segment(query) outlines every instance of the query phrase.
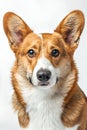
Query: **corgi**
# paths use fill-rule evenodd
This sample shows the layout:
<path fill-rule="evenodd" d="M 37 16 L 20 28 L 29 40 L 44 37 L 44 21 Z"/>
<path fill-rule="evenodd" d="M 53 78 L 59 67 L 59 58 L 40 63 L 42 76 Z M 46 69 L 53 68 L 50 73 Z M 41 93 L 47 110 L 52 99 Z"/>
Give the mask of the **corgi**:
<path fill-rule="evenodd" d="M 11 48 L 15 55 L 16 59 L 11 72 L 12 74 L 12 81 L 14 93 L 13 92 L 12 101 L 13 107 L 17 113 L 20 126 L 28 130 L 87 130 L 87 98 L 78 85 L 78 70 L 74 62 L 73 56 L 76 49 L 78 47 L 80 36 L 83 30 L 85 21 L 82 11 L 78 10 L 74 10 L 67 15 L 60 23 L 54 31 L 53 33 L 45 33 L 37 34 L 33 32 L 33 31 L 19 16 L 12 12 L 8 12 L 4 15 L 3 20 L 3 27 Z"/>

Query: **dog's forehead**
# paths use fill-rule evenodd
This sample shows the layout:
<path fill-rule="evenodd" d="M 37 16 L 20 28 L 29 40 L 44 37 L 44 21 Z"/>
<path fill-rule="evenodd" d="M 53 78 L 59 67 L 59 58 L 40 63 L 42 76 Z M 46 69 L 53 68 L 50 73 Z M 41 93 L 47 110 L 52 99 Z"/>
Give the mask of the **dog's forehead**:
<path fill-rule="evenodd" d="M 60 42 L 62 40 L 62 36 L 58 33 L 40 33 L 38 34 L 32 33 L 28 35 L 25 40 L 28 42 L 36 42 L 40 41 L 41 43 L 45 42 L 43 43 L 50 42 L 55 42 L 53 43 Z"/>
<path fill-rule="evenodd" d="M 63 44 L 64 42 L 63 38 L 61 34 L 57 33 L 53 32 L 55 33 L 45 33 L 37 34 L 41 40 L 41 46 L 42 44 L 44 48 L 45 47 L 47 46 L 51 48 L 51 49 L 56 47 L 63 48 Z"/>
<path fill-rule="evenodd" d="M 33 47 L 37 49 L 37 48 L 42 49 L 47 48 L 51 48 L 52 50 L 52 46 L 54 49 L 56 47 L 63 48 L 63 44 L 62 43 L 64 42 L 62 36 L 60 34 L 56 33 L 50 34 L 52 33 L 42 33 L 38 34 L 32 33 L 30 35 L 29 33 L 25 39 L 24 38 L 24 43 L 22 47 L 26 49 L 28 49 L 33 48 Z"/>
<path fill-rule="evenodd" d="M 55 33 L 52 34 L 48 33 L 44 33 L 37 35 L 40 37 L 42 45 L 43 45 L 43 48 L 47 48 L 46 47 L 51 49 L 55 49 L 56 48 L 61 50 L 62 52 L 64 49 L 64 45 L 65 43 L 61 34 L 53 32 Z"/>
<path fill-rule="evenodd" d="M 44 44 L 48 42 L 49 43 L 54 43 L 55 44 L 61 41 L 62 40 L 62 36 L 58 33 L 54 33 L 56 32 L 52 33 L 44 33 L 38 34 L 38 35 L 44 43 Z"/>

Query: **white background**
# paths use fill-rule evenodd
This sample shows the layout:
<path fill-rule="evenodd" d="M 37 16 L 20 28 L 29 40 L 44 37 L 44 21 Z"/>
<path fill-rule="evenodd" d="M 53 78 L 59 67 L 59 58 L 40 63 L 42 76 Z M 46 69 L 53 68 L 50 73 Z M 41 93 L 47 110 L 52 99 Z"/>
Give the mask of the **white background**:
<path fill-rule="evenodd" d="M 82 10 L 85 16 L 85 21 L 86 19 L 84 31 L 81 36 L 80 43 L 79 47 L 78 48 L 75 53 L 75 56 L 74 56 L 77 66 L 79 70 L 79 84 L 82 89 L 85 93 L 87 96 L 87 0 L 1 0 L 0 3 L 0 130 L 20 130 L 20 128 L 18 122 L 16 113 L 14 113 L 11 103 L 11 96 L 13 91 L 12 89 L 11 80 L 10 76 L 11 77 L 10 71 L 13 63 L 15 59 L 13 52 L 10 50 L 7 39 L 4 33 L 3 28 L 3 14 L 9 11 L 15 12 L 17 14 L 23 18 L 26 22 L 34 31 L 39 33 L 42 32 L 51 32 L 55 29 L 58 24 L 69 12 L 73 10 L 78 9 Z"/>

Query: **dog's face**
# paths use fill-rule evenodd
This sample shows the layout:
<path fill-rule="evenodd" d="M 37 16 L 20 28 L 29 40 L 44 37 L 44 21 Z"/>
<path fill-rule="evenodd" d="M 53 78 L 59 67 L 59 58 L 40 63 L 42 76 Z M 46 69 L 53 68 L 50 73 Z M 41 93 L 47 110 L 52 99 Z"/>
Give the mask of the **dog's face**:
<path fill-rule="evenodd" d="M 31 33 L 26 37 L 20 47 L 20 51 L 17 53 L 19 53 L 17 57 L 19 62 L 20 66 L 19 65 L 20 70 L 26 72 L 25 75 L 25 76 L 33 86 L 38 86 L 42 88 L 46 88 L 54 86 L 58 81 L 59 83 L 60 78 L 64 78 L 67 75 L 71 68 L 70 62 L 71 62 L 70 58 L 67 52 L 67 48 L 65 46 L 64 40 L 63 40 L 61 35 L 56 33 L 52 34 L 45 34 L 37 35 L 33 33 Z"/>
<path fill-rule="evenodd" d="M 5 14 L 4 19 L 4 29 L 9 41 L 10 41 L 10 46 L 11 48 L 14 52 L 16 56 L 17 60 L 16 65 L 17 63 L 17 67 L 16 70 L 23 78 L 29 82 L 29 86 L 30 85 L 34 87 L 47 88 L 55 86 L 55 84 L 59 83 L 61 79 L 64 79 L 72 69 L 73 65 L 73 54 L 78 45 L 78 41 L 80 37 L 81 32 L 82 32 L 84 24 L 84 17 L 81 11 L 76 10 L 76 11 L 71 12 L 70 14 L 65 17 L 56 29 L 53 34 L 46 33 L 42 34 L 35 34 L 20 17 L 15 14 L 10 12 Z"/>

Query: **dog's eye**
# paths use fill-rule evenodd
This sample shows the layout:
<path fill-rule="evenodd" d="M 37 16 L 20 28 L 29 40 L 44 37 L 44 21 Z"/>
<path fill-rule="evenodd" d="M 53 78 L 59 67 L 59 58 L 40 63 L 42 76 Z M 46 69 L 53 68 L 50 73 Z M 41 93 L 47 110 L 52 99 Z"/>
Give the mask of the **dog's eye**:
<path fill-rule="evenodd" d="M 28 55 L 30 58 L 35 57 L 36 54 L 34 50 L 32 49 L 31 48 L 28 52 Z"/>
<path fill-rule="evenodd" d="M 52 56 L 55 57 L 59 56 L 59 50 L 55 49 L 53 49 L 51 53 Z"/>

